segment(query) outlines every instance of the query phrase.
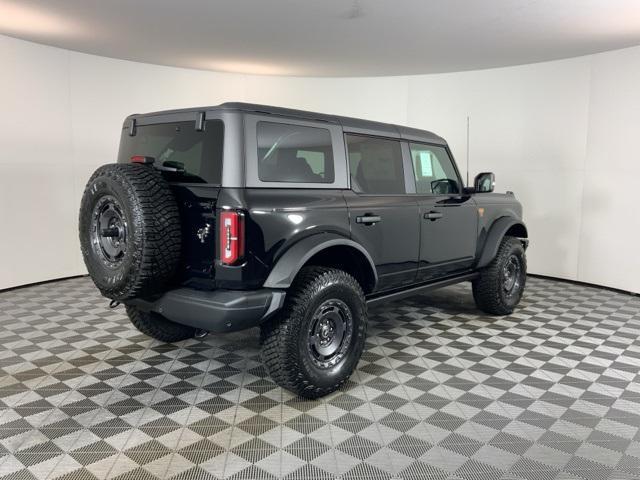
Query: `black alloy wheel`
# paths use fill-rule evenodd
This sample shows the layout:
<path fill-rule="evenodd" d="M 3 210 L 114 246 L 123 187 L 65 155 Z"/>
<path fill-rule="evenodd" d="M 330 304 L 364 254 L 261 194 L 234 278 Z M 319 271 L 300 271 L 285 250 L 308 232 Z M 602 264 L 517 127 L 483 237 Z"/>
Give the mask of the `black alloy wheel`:
<path fill-rule="evenodd" d="M 500 243 L 495 258 L 484 268 L 480 270 L 479 275 L 472 283 L 473 296 L 477 306 L 484 312 L 495 315 L 507 315 L 513 312 L 523 296 L 526 280 L 526 259 L 524 246 L 520 239 L 506 235 Z"/>
<path fill-rule="evenodd" d="M 105 266 L 114 268 L 118 266 L 126 254 L 127 248 L 128 226 L 121 206 L 117 199 L 111 195 L 106 195 L 99 199 L 94 208 L 92 214 L 91 243 L 96 254 L 102 261 Z"/>
<path fill-rule="evenodd" d="M 340 362 L 348 350 L 353 332 L 353 317 L 349 308 L 344 302 L 338 299 L 330 299 L 320 305 L 315 312 L 309 326 L 309 338 L 308 347 L 313 363 L 320 368 L 329 368 Z"/>
<path fill-rule="evenodd" d="M 515 254 L 511 254 L 508 258 L 503 267 L 502 273 L 503 277 L 503 287 L 507 297 L 512 297 L 520 291 L 522 280 L 522 268 L 520 258 Z"/>

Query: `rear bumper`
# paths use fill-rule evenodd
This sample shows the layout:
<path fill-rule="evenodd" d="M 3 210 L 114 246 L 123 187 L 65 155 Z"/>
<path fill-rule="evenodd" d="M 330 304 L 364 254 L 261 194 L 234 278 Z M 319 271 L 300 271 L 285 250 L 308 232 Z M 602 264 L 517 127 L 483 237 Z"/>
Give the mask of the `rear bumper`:
<path fill-rule="evenodd" d="M 217 333 L 243 330 L 259 325 L 281 308 L 285 297 L 285 290 L 271 289 L 263 289 L 250 291 L 228 290 L 203 291 L 186 288 L 182 288 L 169 291 L 153 301 L 137 299 L 128 302 L 142 310 L 156 312 L 174 322 Z"/>

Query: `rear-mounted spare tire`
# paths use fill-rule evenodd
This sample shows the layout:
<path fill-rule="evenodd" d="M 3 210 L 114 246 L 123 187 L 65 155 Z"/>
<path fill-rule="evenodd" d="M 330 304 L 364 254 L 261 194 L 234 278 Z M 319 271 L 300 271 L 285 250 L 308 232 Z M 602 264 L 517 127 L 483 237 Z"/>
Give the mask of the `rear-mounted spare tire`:
<path fill-rule="evenodd" d="M 85 264 L 94 283 L 104 296 L 119 301 L 125 301 L 133 298 L 149 296 L 160 292 L 175 275 L 181 254 L 181 234 L 179 213 L 175 198 L 169 186 L 160 173 L 151 166 L 136 164 L 108 164 L 97 169 L 88 182 L 82 198 L 79 219 L 79 234 L 81 248 Z"/>

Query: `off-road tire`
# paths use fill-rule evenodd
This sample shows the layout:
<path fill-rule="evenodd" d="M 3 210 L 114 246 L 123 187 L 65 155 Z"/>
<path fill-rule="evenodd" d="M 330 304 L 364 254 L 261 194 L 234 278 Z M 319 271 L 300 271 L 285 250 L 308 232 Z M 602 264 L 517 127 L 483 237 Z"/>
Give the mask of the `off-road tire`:
<path fill-rule="evenodd" d="M 520 301 L 523 293 L 526 281 L 526 260 L 525 251 L 521 241 L 514 237 L 505 236 L 502 240 L 495 257 L 489 265 L 481 270 L 479 277 L 472 282 L 473 297 L 478 308 L 487 313 L 495 315 L 507 315 L 513 312 L 515 308 Z M 513 255 L 520 264 L 519 281 L 519 287 L 510 296 L 505 290 L 504 283 L 505 279 L 504 274 L 505 265 Z"/>
<path fill-rule="evenodd" d="M 126 311 L 131 322 L 138 330 L 146 335 L 163 342 L 169 343 L 176 342 L 194 337 L 197 332 L 195 328 L 175 323 L 154 312 L 145 312 L 132 305 L 125 305 Z"/>
<path fill-rule="evenodd" d="M 81 203 L 79 219 L 79 233 L 81 248 L 86 267 L 94 283 L 104 296 L 119 301 L 152 295 L 161 292 L 177 271 L 181 254 L 181 234 L 180 219 L 177 204 L 168 184 L 159 172 L 150 166 L 135 164 L 109 164 L 98 168 L 88 181 Z M 122 223 L 127 228 L 122 243 L 126 251 L 113 262 L 105 256 L 100 238 L 96 239 L 97 223 L 100 207 L 106 200 L 117 206 L 116 210 L 121 213 Z"/>
<path fill-rule="evenodd" d="M 261 325 L 262 360 L 272 379 L 280 386 L 306 398 L 317 398 L 328 394 L 341 387 L 355 370 L 364 348 L 366 333 L 367 315 L 364 294 L 360 285 L 352 276 L 341 270 L 325 267 L 312 266 L 303 268 L 294 281 L 287 295 L 283 308 L 276 317 Z M 352 335 L 348 343 L 347 349 L 340 361 L 331 367 L 321 368 L 315 364 L 307 347 L 308 332 L 316 312 L 326 301 L 341 301 L 350 310 L 352 322 Z"/>

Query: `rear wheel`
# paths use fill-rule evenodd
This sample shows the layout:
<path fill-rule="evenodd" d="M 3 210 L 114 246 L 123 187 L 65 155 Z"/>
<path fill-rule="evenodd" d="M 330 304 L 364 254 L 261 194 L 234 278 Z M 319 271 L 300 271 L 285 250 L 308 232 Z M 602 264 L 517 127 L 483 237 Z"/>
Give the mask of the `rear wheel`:
<path fill-rule="evenodd" d="M 498 315 L 506 315 L 512 313 L 515 308 L 520 301 L 523 293 L 526 281 L 526 260 L 524 248 L 517 238 L 505 235 L 500 245 L 496 256 L 489 265 L 480 272 L 480 276 L 472 282 L 473 294 L 477 307 L 487 313 Z"/>
<path fill-rule="evenodd" d="M 198 331 L 194 328 L 172 322 L 156 312 L 145 312 L 132 305 L 125 305 L 126 311 L 132 324 L 141 332 L 153 338 L 167 343 L 180 341 L 194 337 Z"/>
<path fill-rule="evenodd" d="M 362 289 L 356 280 L 344 271 L 325 267 L 305 267 L 299 274 L 287 295 L 284 307 L 278 316 L 264 324 L 261 329 L 262 357 L 267 370 L 277 384 L 306 398 L 316 398 L 327 394 L 337 389 L 346 382 L 355 369 L 363 351 L 366 333 L 366 306 Z"/>

